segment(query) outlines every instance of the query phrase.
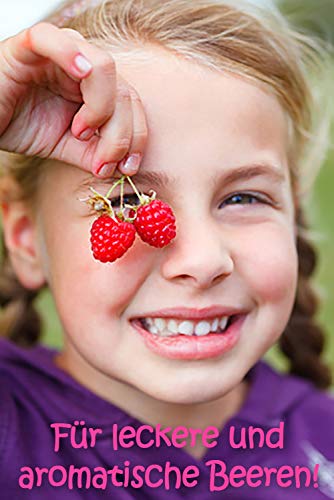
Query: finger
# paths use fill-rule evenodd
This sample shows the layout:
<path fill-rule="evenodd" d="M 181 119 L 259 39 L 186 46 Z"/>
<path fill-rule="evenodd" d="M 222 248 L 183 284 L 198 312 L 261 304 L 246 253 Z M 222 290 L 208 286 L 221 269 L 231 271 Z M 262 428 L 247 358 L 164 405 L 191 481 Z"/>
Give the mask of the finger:
<path fill-rule="evenodd" d="M 124 83 L 119 85 L 117 90 L 115 107 L 113 115 L 107 123 L 99 129 L 100 141 L 96 153 L 96 158 L 93 165 L 93 173 L 102 177 L 107 177 L 112 175 L 118 163 L 125 155 L 129 150 L 132 138 L 132 129 L 133 123 L 131 97 L 128 87 Z"/>
<path fill-rule="evenodd" d="M 143 156 L 147 140 L 148 132 L 148 128 L 145 111 L 140 97 L 135 88 L 129 85 L 129 87 L 131 98 L 133 123 L 132 126 L 132 141 L 129 150 L 129 154 L 119 163 L 118 167 L 121 173 L 125 175 L 134 175 L 138 170 L 141 160 Z"/>
<path fill-rule="evenodd" d="M 84 42 L 84 46 L 79 43 L 82 52 L 90 60 L 94 60 L 94 68 L 92 73 L 89 77 L 82 81 L 80 86 L 84 103 L 74 118 L 71 129 L 74 136 L 79 137 L 85 130 L 89 129 L 93 131 L 103 126 L 111 117 L 115 108 L 116 97 L 117 79 L 115 63 L 113 57 L 107 50 L 103 50 L 91 44 Z"/>
<path fill-rule="evenodd" d="M 19 63 L 21 71 L 31 77 L 31 66 L 39 62 L 44 58 L 52 61 L 56 64 L 67 74 L 73 78 L 79 80 L 88 76 L 92 70 L 92 64 L 80 51 L 78 47 L 78 42 L 64 30 L 62 30 L 48 23 L 39 23 L 23 31 L 16 36 L 6 40 L 4 47 L 7 56 L 7 60 L 13 63 L 14 69 Z M 79 43 L 89 45 L 89 43 L 82 41 Z"/>
<path fill-rule="evenodd" d="M 78 31 L 71 28 L 61 28 L 61 31 L 66 33 L 70 36 L 74 37 L 77 40 L 84 41 L 85 39 L 83 35 L 79 32 Z"/>

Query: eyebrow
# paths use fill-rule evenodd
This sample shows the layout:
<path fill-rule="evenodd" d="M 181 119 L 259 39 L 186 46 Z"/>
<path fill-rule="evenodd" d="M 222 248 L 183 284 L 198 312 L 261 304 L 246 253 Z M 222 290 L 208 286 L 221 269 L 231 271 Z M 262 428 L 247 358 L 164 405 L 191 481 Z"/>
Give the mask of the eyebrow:
<path fill-rule="evenodd" d="M 212 179 L 215 186 L 218 182 L 227 185 L 232 184 L 237 181 L 244 180 L 249 180 L 260 176 L 269 178 L 276 184 L 282 184 L 286 179 L 285 173 L 280 167 L 267 163 L 258 163 L 243 165 L 234 168 L 228 171 L 222 171 Z M 135 182 L 146 185 L 151 185 L 156 188 L 161 188 L 171 184 L 175 183 L 175 178 L 170 178 L 166 173 L 157 171 L 145 172 L 139 172 L 134 177 Z"/>
<path fill-rule="evenodd" d="M 139 170 L 133 177 L 133 179 L 136 183 L 147 186 L 157 188 L 155 189 L 160 189 L 170 184 L 175 183 L 175 178 L 168 176 L 165 172 L 153 171 L 144 172 Z"/>
<path fill-rule="evenodd" d="M 249 180 L 256 177 L 266 177 L 270 178 L 273 183 L 278 184 L 282 184 L 286 179 L 284 172 L 280 167 L 267 163 L 253 163 L 255 164 L 244 165 L 234 168 L 226 173 L 227 172 L 222 172 L 218 177 L 214 179 L 214 185 L 218 182 L 222 182 L 226 185 L 232 184 L 237 181 L 244 180 Z"/>
<path fill-rule="evenodd" d="M 144 172 L 140 171 L 131 177 L 134 182 L 145 186 L 158 188 L 162 188 L 168 184 L 172 184 L 176 180 L 168 176 L 165 172 L 153 171 Z M 121 176 L 119 172 L 115 173 L 117 174 L 107 178 L 100 178 L 95 176 L 91 174 L 83 180 L 78 189 L 92 185 L 104 185 L 108 184 L 112 185 L 115 181 L 119 180 Z"/>
<path fill-rule="evenodd" d="M 212 180 L 214 187 L 219 183 L 226 185 L 232 184 L 237 181 L 246 180 L 262 176 L 270 178 L 273 183 L 278 184 L 282 184 L 286 179 L 284 172 L 280 167 L 268 163 L 260 162 L 261 163 L 256 163 L 238 166 L 226 172 L 224 170 L 218 173 Z M 139 170 L 132 178 L 135 183 L 145 186 L 157 189 L 161 189 L 175 183 L 175 177 L 168 176 L 165 172 L 153 171 L 144 172 Z M 100 179 L 96 177 L 89 176 L 83 184 L 88 185 L 92 183 L 105 184 L 111 184 L 121 177 L 117 175 L 107 179 Z"/>

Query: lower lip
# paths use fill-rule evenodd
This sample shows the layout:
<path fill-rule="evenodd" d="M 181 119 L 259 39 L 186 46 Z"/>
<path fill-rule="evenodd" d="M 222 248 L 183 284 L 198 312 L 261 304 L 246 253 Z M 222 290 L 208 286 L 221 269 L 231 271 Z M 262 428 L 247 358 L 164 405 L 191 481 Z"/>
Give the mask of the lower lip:
<path fill-rule="evenodd" d="M 185 360 L 196 360 L 214 358 L 219 356 L 231 350 L 237 343 L 241 334 L 241 327 L 247 315 L 240 315 L 228 328 L 224 333 L 210 333 L 204 336 L 197 336 L 193 335 L 189 336 L 182 335 L 178 335 L 167 337 L 162 337 L 152 334 L 144 329 L 139 321 L 132 321 L 133 325 L 143 338 L 147 348 L 156 354 L 165 358 Z"/>

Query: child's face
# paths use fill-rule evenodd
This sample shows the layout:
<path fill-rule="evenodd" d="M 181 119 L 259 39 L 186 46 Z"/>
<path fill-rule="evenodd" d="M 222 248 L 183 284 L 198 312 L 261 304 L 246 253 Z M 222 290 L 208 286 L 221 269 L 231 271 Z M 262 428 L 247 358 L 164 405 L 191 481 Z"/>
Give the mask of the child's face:
<path fill-rule="evenodd" d="M 93 259 L 89 242 L 90 227 L 94 219 L 87 205 L 77 200 L 89 195 L 89 184 L 105 195 L 111 184 L 87 177 L 87 173 L 70 166 L 58 164 L 49 167 L 40 200 L 40 222 L 48 257 L 43 253 L 44 269 L 53 293 L 66 336 L 63 364 L 78 378 L 105 397 L 116 379 L 160 400 L 189 403 L 212 400 L 228 392 L 240 382 L 251 367 L 279 337 L 288 321 L 294 301 L 297 277 L 297 257 L 295 243 L 294 213 L 287 161 L 287 128 L 285 115 L 276 99 L 256 86 L 230 74 L 219 74 L 154 49 L 152 56 L 160 56 L 141 64 L 118 63 L 118 72 L 139 91 L 146 111 L 149 130 L 149 138 L 140 174 L 152 174 L 147 182 L 133 179 L 143 192 L 156 189 L 158 197 L 173 206 L 177 222 L 177 238 L 165 249 L 154 249 L 138 240 L 124 257 L 111 264 L 103 264 Z M 154 342 L 150 348 L 135 321 L 139 318 L 166 317 L 183 321 L 197 316 L 203 321 L 222 317 L 226 308 L 243 315 L 243 320 L 233 334 L 217 334 L 208 348 L 205 337 L 181 336 L 175 346 L 151 333 L 145 335 Z M 256 166 L 264 171 L 261 175 L 237 176 L 228 182 L 227 177 L 241 167 L 250 172 Z M 240 197 L 231 197 L 237 193 L 249 193 Z"/>

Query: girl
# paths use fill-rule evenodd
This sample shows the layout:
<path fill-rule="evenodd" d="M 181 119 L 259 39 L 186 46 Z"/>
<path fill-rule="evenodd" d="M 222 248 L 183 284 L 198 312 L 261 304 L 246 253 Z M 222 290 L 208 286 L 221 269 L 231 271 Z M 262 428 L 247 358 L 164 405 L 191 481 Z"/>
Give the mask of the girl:
<path fill-rule="evenodd" d="M 109 0 L 65 5 L 43 23 L 4 43 L 2 82 L 5 88 L 19 82 L 3 104 L 1 148 L 23 155 L 4 153 L 1 189 L 5 246 L 1 292 L 4 309 L 2 332 L 23 348 L 6 339 L 1 342 L 1 498 L 178 498 L 186 496 L 203 499 L 223 495 L 230 499 L 334 498 L 333 478 L 334 442 L 332 428 L 334 401 L 314 387 L 329 387 L 330 373 L 320 358 L 324 335 L 313 319 L 318 305 L 310 280 L 316 263 L 315 252 L 306 234 L 302 203 L 308 157 L 314 159 L 315 130 L 324 130 L 314 120 L 311 89 L 306 80 L 306 67 L 317 62 L 311 46 L 279 17 L 256 11 L 246 4 L 241 7 L 227 1 Z M 113 164 L 125 156 L 125 149 L 114 151 L 124 135 L 129 153 L 143 153 L 140 169 L 133 178 L 139 190 L 147 194 L 152 187 L 159 198 L 173 207 L 177 223 L 177 237 L 163 249 L 153 248 L 137 238 L 132 248 L 116 262 L 105 264 L 93 259 L 89 246 L 89 233 L 95 214 L 82 200 L 89 196 L 91 187 L 105 195 L 118 175 Z M 44 285 L 50 287 L 64 332 L 64 348 L 59 352 L 35 344 L 40 333 L 32 301 Z M 276 341 L 289 359 L 292 376 L 279 375 L 260 359 Z M 132 99 L 116 98 L 114 63 L 126 94 Z M 137 198 L 127 183 L 124 194 L 128 203 L 136 204 Z M 116 189 L 110 198 L 115 207 L 121 203 Z M 80 75 L 71 63 L 79 53 Z M 94 175 L 107 163 L 107 175 Z M 14 101 L 16 113 L 7 112 Z"/>

